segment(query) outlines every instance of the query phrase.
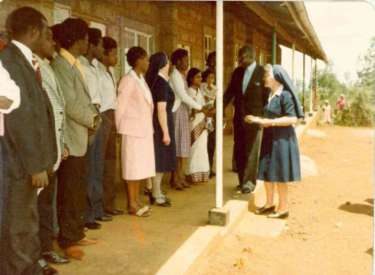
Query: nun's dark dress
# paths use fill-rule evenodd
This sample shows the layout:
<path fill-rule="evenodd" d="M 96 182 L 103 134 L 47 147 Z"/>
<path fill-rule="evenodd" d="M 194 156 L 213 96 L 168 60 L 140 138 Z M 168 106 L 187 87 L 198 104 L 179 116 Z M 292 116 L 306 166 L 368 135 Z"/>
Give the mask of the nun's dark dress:
<path fill-rule="evenodd" d="M 270 182 L 275 182 L 280 183 L 285 182 L 295 182 L 301 180 L 300 161 L 298 143 L 293 125 L 284 127 L 272 127 L 264 128 L 260 157 L 258 179 Z M 277 93 L 273 96 L 265 108 L 265 117 L 271 119 L 288 116 L 291 117 L 299 117 L 296 112 L 296 103 L 291 92 L 284 89 Z"/>
<path fill-rule="evenodd" d="M 161 173 L 170 172 L 176 170 L 176 146 L 175 139 L 174 122 L 172 110 L 175 98 L 174 93 L 168 82 L 162 77 L 158 74 L 156 81 L 151 89 L 155 106 L 154 115 L 153 114 L 154 136 L 155 157 L 156 165 L 156 172 Z M 170 145 L 166 146 L 163 142 L 163 132 L 158 119 L 157 102 L 166 102 L 167 120 L 169 134 L 171 141 Z"/>

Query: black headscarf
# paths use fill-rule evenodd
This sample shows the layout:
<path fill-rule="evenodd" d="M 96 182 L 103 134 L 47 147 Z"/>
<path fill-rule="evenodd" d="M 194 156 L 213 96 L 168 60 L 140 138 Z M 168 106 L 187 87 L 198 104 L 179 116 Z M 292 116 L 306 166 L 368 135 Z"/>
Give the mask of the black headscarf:
<path fill-rule="evenodd" d="M 167 55 L 163 52 L 159 52 L 154 54 L 150 57 L 150 64 L 148 70 L 146 74 L 145 79 L 150 89 L 152 89 L 157 79 L 159 72 L 159 70 L 166 66 L 168 62 L 168 59 Z"/>
<path fill-rule="evenodd" d="M 303 118 L 304 118 L 304 114 L 300 103 L 298 98 L 296 94 L 296 90 L 291 79 L 283 67 L 279 65 L 272 65 L 274 79 L 281 83 L 286 91 L 290 92 L 291 95 L 294 102 L 296 114 L 298 119 Z"/>

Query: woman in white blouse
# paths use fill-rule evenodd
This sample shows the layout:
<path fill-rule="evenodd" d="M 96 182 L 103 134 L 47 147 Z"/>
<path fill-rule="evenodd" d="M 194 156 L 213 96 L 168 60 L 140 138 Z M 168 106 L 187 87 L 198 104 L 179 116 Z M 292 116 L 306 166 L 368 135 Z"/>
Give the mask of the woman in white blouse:
<path fill-rule="evenodd" d="M 188 93 L 188 87 L 186 81 L 186 73 L 189 67 L 189 59 L 188 52 L 183 49 L 177 49 L 172 53 L 171 60 L 172 64 L 174 67 L 170 76 L 170 84 L 175 94 L 175 102 L 172 110 L 174 115 L 176 149 L 177 163 L 176 172 L 174 173 L 172 185 L 175 189 L 180 190 L 190 187 L 189 183 L 185 179 L 185 169 L 187 161 L 190 155 L 191 145 L 191 141 L 189 119 L 189 110 L 195 110 L 204 112 L 208 111 L 202 105 L 191 98 Z"/>

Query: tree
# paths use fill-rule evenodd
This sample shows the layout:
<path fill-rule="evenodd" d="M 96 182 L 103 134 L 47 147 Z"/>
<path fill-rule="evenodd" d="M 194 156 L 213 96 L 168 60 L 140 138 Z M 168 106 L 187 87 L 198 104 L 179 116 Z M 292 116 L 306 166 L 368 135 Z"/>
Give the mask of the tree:
<path fill-rule="evenodd" d="M 325 68 L 326 69 L 318 71 L 317 77 L 318 89 L 319 101 L 322 102 L 326 100 L 328 100 L 329 101 L 331 105 L 336 103 L 336 101 L 341 94 L 347 95 L 347 87 L 338 80 L 336 75 L 333 72 L 332 68 L 332 64 L 328 64 Z"/>
<path fill-rule="evenodd" d="M 373 37 L 370 42 L 370 45 L 363 57 L 360 58 L 361 68 L 358 72 L 359 83 L 358 84 L 363 87 L 367 87 L 374 91 L 375 87 L 375 37 Z"/>

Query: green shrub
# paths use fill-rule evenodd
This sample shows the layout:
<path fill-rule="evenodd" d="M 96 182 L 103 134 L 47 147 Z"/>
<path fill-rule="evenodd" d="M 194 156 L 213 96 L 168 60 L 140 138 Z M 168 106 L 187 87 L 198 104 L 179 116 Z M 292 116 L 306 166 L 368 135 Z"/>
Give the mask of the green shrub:
<path fill-rule="evenodd" d="M 335 124 L 340 125 L 346 126 L 367 127 L 373 126 L 374 110 L 371 103 L 371 98 L 368 91 L 361 89 L 356 90 L 352 91 L 348 106 L 342 111 L 336 111 L 334 120 Z"/>

